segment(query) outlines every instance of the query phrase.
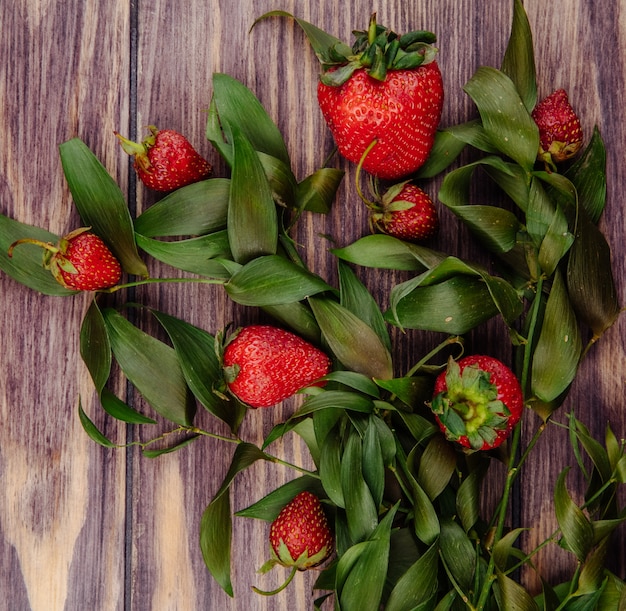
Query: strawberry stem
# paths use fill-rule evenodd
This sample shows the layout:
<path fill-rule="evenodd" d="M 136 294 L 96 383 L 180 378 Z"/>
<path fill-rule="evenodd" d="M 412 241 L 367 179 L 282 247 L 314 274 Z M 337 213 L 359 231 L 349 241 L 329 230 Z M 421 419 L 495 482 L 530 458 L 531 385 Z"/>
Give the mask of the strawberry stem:
<path fill-rule="evenodd" d="M 361 157 L 357 166 L 355 176 L 355 182 L 356 190 L 360 198 L 367 207 L 371 209 L 377 209 L 377 205 L 373 202 L 366 198 L 362 190 L 361 185 L 361 177 L 360 179 L 363 164 L 367 156 L 377 143 L 375 138 L 368 146 Z"/>
<path fill-rule="evenodd" d="M 290 584 L 294 577 L 297 571 L 297 567 L 295 565 L 291 570 L 289 575 L 285 582 L 280 586 L 274 590 L 268 591 L 261 590 L 255 586 L 252 586 L 252 590 L 258 594 L 266 596 L 272 596 L 279 593 L 283 590 Z"/>

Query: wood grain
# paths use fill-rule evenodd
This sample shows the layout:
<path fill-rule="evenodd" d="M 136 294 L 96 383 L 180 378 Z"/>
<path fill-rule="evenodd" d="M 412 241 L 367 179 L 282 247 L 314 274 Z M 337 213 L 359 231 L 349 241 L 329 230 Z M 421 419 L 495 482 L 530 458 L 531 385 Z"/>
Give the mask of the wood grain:
<path fill-rule="evenodd" d="M 149 432 L 121 427 L 102 415 L 78 351 L 78 330 L 89 297 L 51 298 L 35 294 L 2 274 L 0 405 L 0 608 L 9 611 L 255 609 L 308 609 L 314 575 L 301 575 L 279 596 L 268 600 L 251 592 L 252 584 L 268 589 L 280 583 L 281 573 L 259 576 L 255 572 L 267 557 L 265 524 L 249 520 L 235 519 L 233 567 L 236 599 L 226 596 L 204 568 L 198 545 L 198 528 L 202 511 L 220 485 L 234 448 L 214 440 L 202 440 L 179 452 L 149 461 L 136 448 L 109 451 L 90 442 L 77 421 L 78 396 L 95 423 L 115 441 L 145 440 Z M 365 28 L 373 6 L 361 0 L 274 1 L 197 0 L 134 2 L 119 0 L 18 0 L 0 5 L 0 213 L 62 234 L 78 222 L 60 167 L 57 145 L 74 136 L 83 138 L 117 180 L 137 213 L 154 203 L 155 196 L 129 181 L 129 161 L 119 148 L 113 130 L 139 137 L 148 123 L 182 130 L 221 174 L 225 169 L 204 138 L 205 113 L 211 98 L 211 74 L 223 71 L 252 89 L 282 130 L 299 179 L 321 165 L 333 146 L 315 102 L 316 60 L 300 30 L 289 20 L 262 21 L 250 32 L 254 18 L 276 7 L 290 11 L 347 41 L 353 28 Z M 624 300 L 625 222 L 621 208 L 626 176 L 622 153 L 626 148 L 626 127 L 621 119 L 626 77 L 624 2 L 599 9 L 585 0 L 525 1 L 534 35 L 540 95 L 562 86 L 570 93 L 588 135 L 597 124 L 608 146 L 608 206 L 602 226 L 612 247 L 620 298 Z M 446 0 L 411 3 L 391 0 L 378 7 L 378 20 L 399 32 L 423 27 L 437 32 L 446 96 L 442 125 L 468 120 L 475 112 L 462 87 L 480 65 L 499 66 L 510 29 L 510 1 Z M 626 436 L 624 323 L 621 319 L 590 352 L 558 421 L 571 410 L 601 437 L 609 420 L 618 439 Z M 523 542 L 530 547 L 556 528 L 550 500 L 557 473 L 573 460 L 565 431 L 551 425 L 522 477 L 516 511 L 522 524 L 534 527 Z M 354 167 L 337 160 L 348 173 L 329 216 L 304 218 L 295 236 L 313 269 L 335 283 L 335 264 L 320 234 L 330 235 L 336 244 L 345 245 L 367 232 L 367 214 L 353 192 Z M 175 289 L 153 286 L 136 290 L 136 300 L 184 318 L 214 333 L 227 324 L 257 321 L 261 314 L 233 306 L 218 287 L 186 285 Z M 232 492 L 234 510 L 245 507 L 294 475 L 278 465 L 258 464 L 237 479 Z M 450 213 L 441 210 L 441 246 L 448 251 L 474 260 L 485 258 Z M 506 331 L 494 320 L 467 338 L 470 346 L 510 358 Z M 438 341 L 433 333 L 395 333 L 397 361 L 407 365 Z M 274 411 L 248 414 L 241 435 L 259 444 L 275 419 L 294 408 L 288 403 Z M 382 305 L 400 275 L 357 271 Z M 557 580 L 568 566 L 568 558 L 552 548 L 537 561 L 547 578 Z M 287 460 L 307 464 L 306 449 L 290 436 L 271 450 Z M 626 535 L 622 527 L 613 544 L 610 563 L 618 575 L 626 578 Z M 173 269 L 151 264 L 153 275 L 172 275 Z M 216 427 L 209 414 L 201 413 L 199 426 Z M 525 426 L 528 439 L 537 423 L 530 413 Z M 141 320 L 147 330 L 156 331 L 154 322 Z M 438 180 L 426 185 L 436 195 Z M 126 392 L 121 379 L 115 391 Z M 141 408 L 140 397 L 128 398 Z"/>

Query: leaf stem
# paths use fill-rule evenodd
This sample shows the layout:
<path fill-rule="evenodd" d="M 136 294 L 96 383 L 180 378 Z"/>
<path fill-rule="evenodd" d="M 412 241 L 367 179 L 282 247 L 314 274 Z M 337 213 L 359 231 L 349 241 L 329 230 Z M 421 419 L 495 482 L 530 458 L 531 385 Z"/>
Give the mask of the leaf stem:
<path fill-rule="evenodd" d="M 123 289 L 149 284 L 166 283 L 187 283 L 216 284 L 224 285 L 227 281 L 218 279 L 198 278 L 145 278 L 145 279 L 118 285 L 99 291 L 105 293 L 113 293 Z"/>

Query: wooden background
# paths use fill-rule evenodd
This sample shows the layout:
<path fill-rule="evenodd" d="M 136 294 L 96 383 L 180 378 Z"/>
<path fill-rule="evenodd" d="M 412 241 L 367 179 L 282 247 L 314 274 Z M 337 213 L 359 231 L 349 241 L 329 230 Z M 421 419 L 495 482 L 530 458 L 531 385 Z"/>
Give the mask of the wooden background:
<path fill-rule="evenodd" d="M 79 222 L 62 176 L 57 145 L 76 135 L 85 140 L 128 195 L 130 209 L 137 213 L 156 200 L 135 179 L 112 131 L 141 136 L 147 123 L 182 130 L 223 176 L 224 168 L 204 138 L 205 111 L 210 101 L 212 72 L 226 72 L 252 89 L 281 128 L 300 179 L 322 164 L 332 144 L 315 101 L 317 63 L 300 30 L 287 20 L 263 22 L 249 33 L 254 18 L 271 9 L 286 9 L 347 41 L 353 28 L 366 28 L 370 12 L 378 11 L 378 21 L 400 32 L 422 28 L 436 31 L 446 91 L 443 126 L 473 117 L 473 106 L 461 88 L 479 65 L 499 66 L 509 33 L 512 4 L 509 0 L 393 0 L 370 3 L 360 0 L 150 0 L 15 0 L 0 3 L 0 213 L 63 234 Z M 0 609 L 15 611 L 260 609 L 307 609 L 313 576 L 299 575 L 289 589 L 270 600 L 253 594 L 250 585 L 270 588 L 283 580 L 280 570 L 265 577 L 254 574 L 267 556 L 266 524 L 237 518 L 234 531 L 234 601 L 224 594 L 204 569 L 198 545 L 198 522 L 226 470 L 233 448 L 208 440 L 152 461 L 135 450 L 106 450 L 88 440 L 76 416 L 79 394 L 87 412 L 108 436 L 121 443 L 144 434 L 104 419 L 78 352 L 78 327 L 91 297 L 53 298 L 40 296 L 0 274 Z M 525 4 L 534 34 L 541 97 L 559 86 L 567 89 L 588 135 L 597 123 L 608 147 L 609 198 L 602 226 L 613 249 L 620 298 L 624 300 L 625 223 L 622 209 L 626 178 L 626 124 L 623 119 L 626 71 L 626 2 L 526 0 Z M 624 322 L 622 318 L 592 350 L 558 419 L 571 409 L 599 436 L 610 419 L 618 439 L 626 436 Z M 555 426 L 543 437 L 522 480 L 523 495 L 515 501 L 521 523 L 535 528 L 525 539 L 529 546 L 554 530 L 551 496 L 556 473 L 572 461 L 565 431 Z M 226 324 L 257 321 L 258 313 L 233 307 L 219 287 L 181 285 L 137 290 L 136 298 L 214 332 Z M 342 245 L 367 232 L 366 214 L 352 187 L 355 168 L 339 162 L 349 172 L 330 216 L 303 218 L 297 236 L 315 269 L 333 282 L 333 263 L 319 234 L 329 234 Z M 232 493 L 235 510 L 245 506 L 294 474 L 277 466 L 259 465 L 237 479 Z M 441 209 L 442 230 L 438 248 L 473 259 L 481 256 L 450 214 Z M 470 346 L 510 359 L 508 343 L 499 322 L 489 323 L 468 338 Z M 398 339 L 397 360 L 403 367 L 435 340 L 427 334 L 410 333 Z M 242 434 L 258 443 L 271 426 L 276 411 L 249 413 Z M 553 582 L 564 577 L 569 557 L 553 550 L 539 558 L 540 567 Z M 383 305 L 394 275 L 370 272 L 361 274 Z M 612 549 L 612 569 L 626 578 L 626 534 L 622 527 Z M 275 450 L 293 461 L 306 460 L 304 446 L 289 438 Z M 151 264 L 152 275 L 171 275 L 171 271 Z M 527 415 L 527 432 L 538 424 L 532 414 Z M 203 413 L 201 425 L 214 426 Z M 435 196 L 437 183 L 426 186 Z"/>

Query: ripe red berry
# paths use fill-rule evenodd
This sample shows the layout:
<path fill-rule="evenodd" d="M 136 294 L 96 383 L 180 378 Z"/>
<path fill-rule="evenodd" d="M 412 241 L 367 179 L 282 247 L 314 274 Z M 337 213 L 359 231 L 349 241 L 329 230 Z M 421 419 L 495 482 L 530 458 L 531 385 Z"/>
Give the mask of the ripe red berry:
<path fill-rule="evenodd" d="M 415 185 L 407 183 L 402 183 L 390 188 L 382 198 L 382 205 L 373 209 L 371 216 L 372 226 L 379 231 L 406 241 L 419 241 L 424 240 L 435 235 L 439 227 L 439 223 L 437 211 L 433 202 L 427 193 Z"/>
<path fill-rule="evenodd" d="M 506 365 L 491 356 L 471 355 L 458 361 L 450 360 L 446 371 L 442 372 L 436 379 L 431 408 L 442 431 L 447 438 L 473 450 L 488 450 L 498 447 L 510 434 L 520 419 L 523 411 L 523 394 L 517 377 Z"/>
<path fill-rule="evenodd" d="M 307 491 L 302 491 L 284 507 L 271 525 L 269 539 L 273 554 L 279 564 L 289 567 L 296 566 L 301 571 L 318 565 L 328 558 L 333 551 L 334 543 L 332 534 L 319 499 L 313 494 Z"/>
<path fill-rule="evenodd" d="M 569 102 L 567 94 L 562 88 L 554 92 L 537 104 L 532 112 L 532 116 L 539 129 L 540 139 L 540 147 L 537 159 L 544 162 L 548 168 L 555 169 L 555 165 L 573 157 L 581 149 L 583 142 L 583 135 L 580 121 Z"/>
<path fill-rule="evenodd" d="M 288 331 L 268 325 L 252 325 L 243 328 L 226 346 L 223 356 L 223 363 L 226 382 L 231 393 L 243 402 L 254 408 L 272 406 L 289 397 L 329 372 L 331 364 L 330 358 L 322 351 L 298 336 Z"/>
<path fill-rule="evenodd" d="M 167 192 L 204 179 L 211 175 L 212 167 L 208 161 L 201 156 L 184 136 L 173 130 L 159 130 L 154 126 L 150 126 L 150 134 L 140 143 L 133 142 L 116 133 L 125 152 L 134 156 L 134 166 L 139 178 L 148 188 L 158 191 Z"/>
<path fill-rule="evenodd" d="M 41 246 L 44 250 L 43 264 L 45 268 L 50 270 L 57 281 L 68 289 L 82 291 L 92 291 L 110 288 L 119 282 L 122 271 L 118 261 L 100 237 L 90 232 L 88 228 L 79 228 L 63 237 L 57 245 L 42 242 L 38 240 L 27 238 L 16 241 L 8 248 L 10 257 L 14 247 L 22 243 L 29 243 Z"/>
<path fill-rule="evenodd" d="M 444 97 L 441 73 L 436 61 L 415 68 L 404 70 L 388 70 L 383 81 L 372 78 L 365 69 L 357 69 L 345 83 L 337 86 L 318 83 L 318 101 L 323 115 L 332 133 L 339 152 L 350 161 L 358 164 L 368 148 L 372 145 L 363 162 L 363 170 L 382 179 L 396 179 L 405 177 L 416 171 L 426 160 L 433 145 L 437 127 L 440 121 Z"/>

